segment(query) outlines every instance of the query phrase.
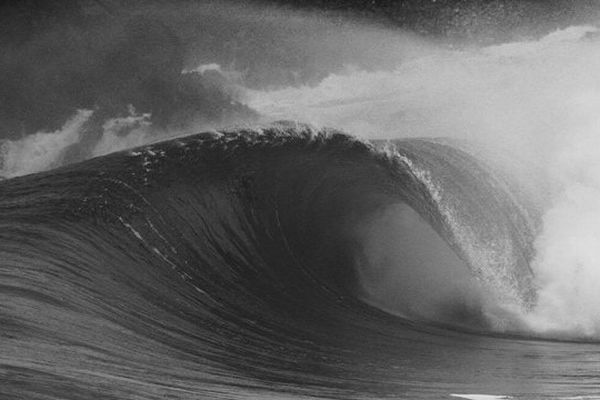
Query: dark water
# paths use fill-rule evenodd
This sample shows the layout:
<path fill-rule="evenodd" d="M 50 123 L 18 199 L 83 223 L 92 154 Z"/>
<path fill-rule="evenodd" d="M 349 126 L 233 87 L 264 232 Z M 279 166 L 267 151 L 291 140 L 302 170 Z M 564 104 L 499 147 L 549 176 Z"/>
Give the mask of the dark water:
<path fill-rule="evenodd" d="M 447 141 L 410 139 L 371 145 L 337 132 L 282 125 L 260 130 L 201 134 L 110 155 L 51 171 L 0 182 L 0 399 L 86 399 L 407 398 L 450 398 L 450 394 L 473 393 L 513 396 L 518 399 L 583 398 L 599 394 L 600 347 L 596 344 L 538 340 L 503 314 L 501 305 L 509 300 L 526 311 L 537 300 L 530 267 L 531 243 L 539 219 L 534 206 L 515 184 Z"/>

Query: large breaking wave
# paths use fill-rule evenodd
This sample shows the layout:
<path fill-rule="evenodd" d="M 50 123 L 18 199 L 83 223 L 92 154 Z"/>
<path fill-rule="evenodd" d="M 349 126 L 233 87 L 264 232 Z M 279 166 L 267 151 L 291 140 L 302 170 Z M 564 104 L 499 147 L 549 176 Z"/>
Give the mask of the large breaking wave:
<path fill-rule="evenodd" d="M 292 48 L 313 48 L 332 58 L 310 80 L 292 66 L 264 69 L 277 76 L 275 86 L 262 74 L 244 76 L 235 65 L 204 59 L 184 70 L 177 57 L 165 64 L 168 72 L 152 67 L 132 98 L 121 88 L 93 84 L 101 93 L 120 94 L 116 112 L 108 102 L 74 111 L 68 95 L 61 128 L 38 129 L 38 120 L 19 137 L 13 132 L 0 145 L 0 199 L 0 379 L 0 394 L 13 398 L 197 398 L 281 397 L 286 394 L 334 398 L 443 396 L 455 388 L 484 387 L 499 391 L 492 374 L 520 387 L 537 378 L 552 383 L 531 392 L 558 393 L 571 356 L 591 347 L 552 347 L 551 341 L 524 345 L 530 339 L 597 341 L 600 335 L 598 255 L 600 183 L 597 165 L 600 55 L 595 26 L 571 27 L 534 40 L 485 47 L 466 45 L 458 49 L 395 32 L 361 26 L 340 27 L 325 19 L 306 27 L 331 34 L 324 45 L 308 34 L 310 45 L 293 43 Z M 155 104 L 143 103 L 154 79 L 163 72 L 181 79 Z M 274 16 L 267 25 L 291 36 L 312 18 Z M 117 23 L 127 37 L 148 30 L 167 40 L 162 25 Z M 135 49 L 137 71 L 146 71 L 142 49 Z M 584 374 L 573 379 L 585 389 L 595 378 Z M 216 27 L 228 15 L 208 9 Z M 116 53 L 124 54 L 138 42 L 124 42 Z M 235 128 L 221 128 L 240 119 L 251 122 Z M 341 46 L 349 32 L 359 44 Z M 514 359 L 524 360 L 525 369 L 513 368 Z M 556 361 L 550 368 L 531 360 Z M 257 16 L 236 19 L 242 26 Z M 191 137 L 182 134 L 214 128 Z M 313 123 L 275 122 L 281 119 Z"/>
<path fill-rule="evenodd" d="M 594 224 L 586 223 L 597 219 L 594 213 L 597 188 L 596 165 L 597 88 L 598 44 L 594 26 L 580 26 L 555 32 L 540 39 L 472 49 L 449 50 L 433 44 L 404 37 L 400 48 L 389 59 L 405 58 L 396 69 L 376 71 L 350 69 L 332 74 L 317 85 L 271 90 L 245 89 L 235 73 L 215 64 L 204 64 L 197 68 L 182 71 L 184 76 L 214 73 L 234 89 L 238 97 L 266 121 L 285 118 L 338 127 L 359 137 L 394 138 L 411 136 L 428 137 L 446 136 L 459 138 L 463 146 L 470 142 L 469 151 L 519 182 L 537 215 L 546 214 L 535 222 L 537 238 L 534 242 L 526 232 L 525 248 L 517 245 L 515 252 L 527 253 L 539 296 L 534 312 L 529 318 L 530 329 L 541 334 L 576 337 L 595 337 L 598 331 L 597 308 L 594 294 L 597 281 Z M 5 140 L 1 146 L 1 176 L 11 177 L 56 167 L 84 157 L 95 156 L 181 134 L 185 131 L 155 126 L 150 114 L 138 112 L 131 105 L 127 115 L 103 120 L 94 110 L 80 110 L 60 129 L 50 133 L 40 132 L 13 140 Z M 469 244 L 474 229 L 470 221 L 460 220 L 470 213 L 465 210 L 461 216 L 445 215 L 446 219 L 458 218 L 452 226 L 454 235 L 463 239 L 462 252 L 470 252 L 469 257 L 487 259 L 490 253 L 478 244 Z M 449 178 L 425 174 L 421 180 L 431 182 L 427 188 L 432 197 L 452 201 L 437 185 L 444 185 Z M 499 259 L 480 262 L 509 268 L 511 261 Z M 503 247 L 501 234 L 489 243 Z M 90 142 L 88 132 L 98 130 L 97 139 Z M 392 40 L 376 30 L 379 39 Z M 205 121 L 194 125 L 199 129 L 206 126 Z M 457 199 L 452 207 L 464 208 Z M 505 249 L 500 254 L 507 254 L 513 250 Z M 529 254 L 533 245 L 535 258 Z M 492 228 L 490 238 L 498 232 Z"/>
<path fill-rule="evenodd" d="M 170 393 L 174 384 L 161 389 L 161 374 L 190 392 L 205 384 L 237 385 L 236 373 L 220 378 L 229 369 L 263 381 L 300 382 L 308 388 L 337 374 L 326 370 L 367 357 L 370 345 L 383 346 L 385 351 L 400 345 L 398 337 L 449 328 L 478 332 L 504 332 L 522 329 L 503 308 L 507 306 L 528 310 L 535 302 L 529 265 L 532 228 L 508 185 L 466 153 L 445 143 L 427 140 L 404 140 L 378 147 L 337 132 L 283 124 L 271 128 L 195 135 L 105 156 L 54 171 L 6 180 L 0 187 L 3 324 L 2 358 L 9 384 L 1 389 L 7 395 L 26 382 L 31 393 L 45 393 L 58 386 L 79 387 L 83 394 L 113 393 L 116 398 L 137 385 L 142 393 Z M 60 370 L 61 382 L 28 381 L 27 374 L 50 374 Z"/>

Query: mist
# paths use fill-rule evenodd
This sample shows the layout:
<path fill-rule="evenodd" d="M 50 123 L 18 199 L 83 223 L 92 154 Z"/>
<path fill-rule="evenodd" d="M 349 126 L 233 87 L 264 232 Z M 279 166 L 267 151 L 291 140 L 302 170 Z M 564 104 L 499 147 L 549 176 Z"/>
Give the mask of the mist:
<path fill-rule="evenodd" d="M 410 67 L 412 59 L 420 69 L 418 60 L 453 49 L 538 35 L 553 26 L 560 26 L 592 16 L 590 4 L 575 6 L 568 1 L 552 1 L 543 6 L 533 1 L 511 4 L 496 2 L 483 5 L 475 1 L 418 2 L 407 4 L 344 2 L 335 7 L 319 2 L 158 1 L 74 0 L 66 2 L 30 0 L 5 2 L 1 9 L 0 62 L 0 126 L 1 154 L 34 152 L 38 158 L 46 154 L 48 159 L 35 168 L 18 169 L 6 156 L 1 157 L 0 175 L 10 177 L 83 160 L 90 157 L 161 139 L 239 124 L 252 124 L 277 118 L 295 118 L 349 128 L 363 136 L 388 137 L 396 132 L 396 119 L 384 108 L 379 111 L 365 98 L 362 113 L 381 119 L 378 130 L 371 129 L 370 122 L 351 117 L 346 124 L 343 110 L 335 106 L 336 96 L 353 103 L 360 90 L 367 96 L 375 94 L 374 88 L 407 91 L 393 83 L 388 85 L 389 73 L 377 81 L 374 74 Z M 76 141 L 67 140 L 66 124 L 83 110 L 91 113 L 78 131 Z M 43 137 L 54 150 L 64 143 L 66 148 L 60 152 L 33 145 L 28 135 Z M 285 110 L 285 92 L 277 98 L 272 90 L 290 90 L 288 98 L 301 95 Z M 321 96 L 320 104 L 306 104 L 307 87 L 314 89 L 314 95 Z M 302 111 L 302 107 L 318 108 L 322 114 L 330 108 L 332 115 L 321 117 Z M 348 93 L 338 93 L 339 85 L 346 85 Z M 271 109 L 274 101 L 280 102 L 278 110 Z M 381 95 L 375 95 L 375 102 L 381 102 Z"/>

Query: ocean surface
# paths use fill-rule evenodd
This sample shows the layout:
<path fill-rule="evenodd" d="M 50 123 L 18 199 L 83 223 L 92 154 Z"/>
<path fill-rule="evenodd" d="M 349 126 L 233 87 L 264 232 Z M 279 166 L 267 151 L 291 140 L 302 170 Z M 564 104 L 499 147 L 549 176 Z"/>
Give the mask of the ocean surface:
<path fill-rule="evenodd" d="M 597 24 L 575 25 L 491 42 L 424 36 L 364 20 L 283 9 L 207 4 L 134 9 L 126 18 L 91 7 L 69 11 L 88 22 L 52 26 L 38 35 L 20 31 L 19 45 L 3 43 L 0 67 L 11 70 L 11 106 L 0 109 L 0 400 L 185 399 L 600 399 L 600 43 Z M 526 9 L 492 8 L 508 19 Z M 449 19 L 472 24 L 468 12 Z M 36 57 L 51 45 L 53 57 Z"/>

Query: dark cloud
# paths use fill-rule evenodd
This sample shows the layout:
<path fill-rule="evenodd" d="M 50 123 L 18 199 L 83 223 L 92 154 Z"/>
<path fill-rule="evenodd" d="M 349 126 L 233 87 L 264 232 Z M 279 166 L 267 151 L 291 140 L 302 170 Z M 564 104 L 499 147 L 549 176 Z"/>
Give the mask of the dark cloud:
<path fill-rule="evenodd" d="M 142 9 L 126 9 L 106 6 L 102 3 L 29 1 L 8 3 L 3 6 L 0 24 L 3 28 L 0 61 L 0 137 L 12 138 L 42 130 L 57 130 L 78 109 L 93 109 L 98 123 L 106 118 L 127 115 L 132 105 L 139 113 L 151 113 L 153 125 L 164 126 L 180 121 L 183 116 L 216 123 L 227 117 L 228 112 L 245 114 L 249 119 L 253 115 L 252 111 L 241 105 L 227 89 L 205 80 L 200 76 L 192 77 L 181 74 L 186 56 L 186 50 L 172 22 L 156 13 L 144 13 Z"/>
<path fill-rule="evenodd" d="M 349 0 L 334 1 L 312 0 L 305 1 L 283 0 L 241 3 L 222 1 L 171 1 L 72 0 L 68 1 L 15 0 L 2 3 L 0 12 L 0 138 L 15 138 L 38 131 L 59 129 L 77 109 L 95 109 L 94 118 L 85 136 L 90 143 L 98 139 L 102 122 L 108 118 L 127 115 L 132 105 L 139 113 L 151 113 L 153 126 L 161 128 L 184 127 L 193 122 L 218 125 L 237 120 L 253 120 L 257 115 L 246 106 L 232 83 L 246 87 L 262 89 L 287 85 L 315 84 L 330 73 L 352 65 L 367 69 L 383 68 L 403 60 L 406 55 L 398 50 L 399 38 L 390 27 L 406 29 L 437 39 L 475 37 L 487 40 L 500 40 L 537 29 L 549 29 L 591 17 L 592 1 L 527 1 L 523 2 L 439 0 L 435 1 Z M 213 71 L 205 74 L 181 74 L 182 70 L 209 63 L 219 64 L 229 75 Z M 318 13 L 304 11 L 318 9 Z"/>

